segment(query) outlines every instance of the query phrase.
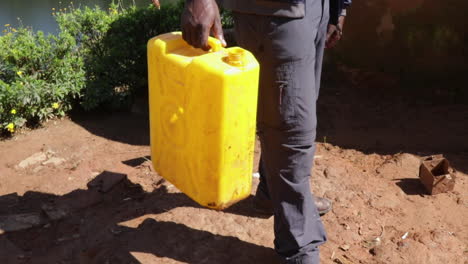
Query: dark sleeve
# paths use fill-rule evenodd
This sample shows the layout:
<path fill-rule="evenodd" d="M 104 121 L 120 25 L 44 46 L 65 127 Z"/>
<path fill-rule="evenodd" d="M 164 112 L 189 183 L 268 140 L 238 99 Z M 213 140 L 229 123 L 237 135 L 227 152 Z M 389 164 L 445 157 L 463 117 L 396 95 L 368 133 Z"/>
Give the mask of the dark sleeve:
<path fill-rule="evenodd" d="M 329 24 L 331 24 L 335 25 L 338 23 L 338 19 L 339 17 L 345 9 L 351 5 L 352 1 L 353 0 L 330 0 L 330 19 Z"/>
<path fill-rule="evenodd" d="M 352 3 L 352 0 L 343 0 L 343 8 L 345 9 L 349 7 Z"/>

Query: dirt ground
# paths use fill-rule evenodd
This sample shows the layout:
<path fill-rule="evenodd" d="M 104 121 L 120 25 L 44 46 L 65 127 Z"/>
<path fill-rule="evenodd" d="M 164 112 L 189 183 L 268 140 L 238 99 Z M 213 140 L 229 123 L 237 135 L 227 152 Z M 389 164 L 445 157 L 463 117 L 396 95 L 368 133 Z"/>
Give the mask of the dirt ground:
<path fill-rule="evenodd" d="M 152 170 L 150 160 L 147 117 L 140 108 L 130 113 L 73 116 L 69 119 L 50 121 L 41 128 L 20 133 L 13 138 L 0 142 L 0 263 L 211 263 L 276 263 L 273 247 L 273 219 L 260 218 L 251 211 L 251 197 L 222 212 L 200 207 Z M 322 263 L 359 263 L 468 264 L 468 106 L 435 104 L 416 100 L 415 96 L 396 92 L 392 88 L 392 81 L 378 75 L 349 75 L 340 85 L 325 78 L 319 105 L 318 147 L 312 180 L 314 194 L 333 199 L 334 209 L 323 217 L 330 241 L 320 248 Z M 447 157 L 456 171 L 455 191 L 432 196 L 427 194 L 418 179 L 419 157 L 441 153 Z"/>

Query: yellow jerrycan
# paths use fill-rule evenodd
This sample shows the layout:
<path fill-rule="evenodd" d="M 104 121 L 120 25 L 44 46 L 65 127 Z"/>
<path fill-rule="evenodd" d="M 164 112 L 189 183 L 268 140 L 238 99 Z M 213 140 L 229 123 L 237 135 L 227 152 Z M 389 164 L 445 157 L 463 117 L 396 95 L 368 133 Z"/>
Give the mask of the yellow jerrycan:
<path fill-rule="evenodd" d="M 148 41 L 150 136 L 152 161 L 155 169 L 160 175 L 198 203 L 207 207 L 220 210 L 250 195 L 251 187 L 256 124 L 256 117 L 259 73 L 259 64 L 251 53 L 238 47 L 223 48 L 218 40 L 210 37 L 208 42 L 212 48 L 209 52 L 191 47 L 183 40 L 180 31 L 157 36 Z"/>

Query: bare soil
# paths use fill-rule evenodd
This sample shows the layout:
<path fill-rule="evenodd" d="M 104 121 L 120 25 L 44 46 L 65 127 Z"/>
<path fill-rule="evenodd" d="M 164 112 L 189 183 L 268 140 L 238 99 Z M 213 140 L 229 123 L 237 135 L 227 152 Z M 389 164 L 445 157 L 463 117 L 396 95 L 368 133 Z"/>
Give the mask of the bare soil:
<path fill-rule="evenodd" d="M 51 121 L 39 129 L 23 132 L 10 139 L 0 142 L 0 227 L 0 263 L 259 263 L 276 263 L 273 247 L 273 219 L 260 218 L 250 208 L 251 197 L 224 211 L 215 211 L 200 207 L 153 171 L 150 160 L 147 117 L 140 108 L 132 113 L 81 115 L 67 119 Z M 320 248 L 322 263 L 356 263 L 468 264 L 468 105 L 441 105 L 420 101 L 413 95 L 409 96 L 392 89 L 392 80 L 376 74 L 351 74 L 340 81 L 346 85 L 331 82 L 323 88 L 319 106 L 318 148 L 312 179 L 313 193 L 333 199 L 334 209 L 323 217 L 330 240 Z M 447 157 L 456 171 L 455 191 L 432 196 L 427 194 L 418 179 L 419 157 L 441 153 Z"/>

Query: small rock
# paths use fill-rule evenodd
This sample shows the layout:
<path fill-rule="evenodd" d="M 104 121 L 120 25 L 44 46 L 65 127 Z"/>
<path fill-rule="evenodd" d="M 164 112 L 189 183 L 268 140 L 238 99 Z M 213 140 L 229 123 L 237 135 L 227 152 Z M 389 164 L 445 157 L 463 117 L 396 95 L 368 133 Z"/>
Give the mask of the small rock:
<path fill-rule="evenodd" d="M 369 252 L 374 256 L 382 256 L 384 253 L 384 251 L 382 247 L 378 246 L 371 248 Z"/>
<path fill-rule="evenodd" d="M 52 165 L 57 166 L 63 163 L 64 161 L 65 163 L 65 159 L 56 157 L 53 157 L 42 163 L 44 165 Z"/>
<path fill-rule="evenodd" d="M 68 214 L 66 210 L 60 208 L 56 208 L 55 206 L 48 204 L 43 204 L 41 207 L 41 208 L 45 214 L 46 214 L 49 219 L 54 221 L 62 219 L 68 216 Z"/>
<path fill-rule="evenodd" d="M 323 160 L 321 159 L 314 159 L 314 161 L 316 166 L 320 166 L 323 165 Z"/>
<path fill-rule="evenodd" d="M 350 245 L 345 244 L 345 245 L 340 246 L 339 248 L 344 251 L 348 251 L 350 249 Z"/>
<path fill-rule="evenodd" d="M 44 169 L 44 166 L 39 166 L 33 169 L 33 173 L 37 173 L 43 169 Z"/>
<path fill-rule="evenodd" d="M 406 232 L 401 238 L 402 240 L 403 238 L 403 240 L 407 238 L 409 234 L 409 232 Z"/>
<path fill-rule="evenodd" d="M 346 175 L 347 172 L 345 168 L 341 167 L 336 167 L 332 166 L 334 167 L 327 167 L 324 171 L 324 176 L 327 178 L 340 178 L 345 175 Z"/>
<path fill-rule="evenodd" d="M 353 264 L 358 263 L 358 262 L 349 256 L 345 255 L 341 256 L 338 256 L 338 257 L 334 259 L 334 262 L 338 264 Z"/>
<path fill-rule="evenodd" d="M 397 242 L 398 247 L 403 248 L 410 246 L 408 245 L 410 244 L 406 241 L 401 241 Z"/>
<path fill-rule="evenodd" d="M 367 248 L 372 248 L 377 247 L 381 245 L 381 239 L 380 237 L 376 237 L 378 238 L 363 241 L 363 246 Z"/>
<path fill-rule="evenodd" d="M 346 223 L 342 223 L 341 225 L 343 226 L 345 230 L 350 230 L 350 226 Z"/>
<path fill-rule="evenodd" d="M 30 166 L 44 161 L 47 159 L 47 155 L 46 154 L 42 152 L 38 152 L 25 159 L 18 164 L 18 167 L 22 169 L 24 169 Z"/>
<path fill-rule="evenodd" d="M 53 156 L 57 153 L 50 148 L 48 146 L 47 148 L 43 148 L 42 151 L 45 152 L 48 157 L 49 157 Z"/>
<path fill-rule="evenodd" d="M 23 214 L 18 214 L 14 215 L 0 216 L 0 229 L 6 232 L 16 231 L 28 229 L 42 224 L 45 222 L 41 217 L 39 213 L 27 213 Z"/>

